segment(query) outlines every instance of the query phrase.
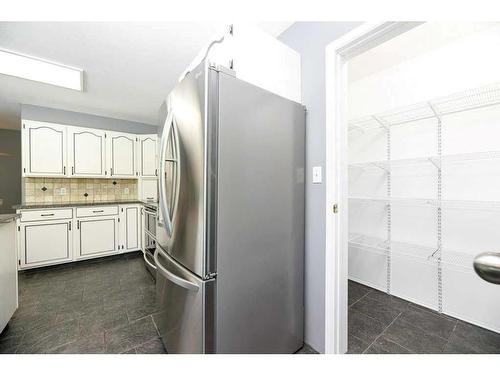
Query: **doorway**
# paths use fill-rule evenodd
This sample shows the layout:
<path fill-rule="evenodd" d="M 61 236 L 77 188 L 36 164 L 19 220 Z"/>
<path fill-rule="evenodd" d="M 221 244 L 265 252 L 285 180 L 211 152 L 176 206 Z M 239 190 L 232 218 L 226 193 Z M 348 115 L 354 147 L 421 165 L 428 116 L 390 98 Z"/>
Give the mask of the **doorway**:
<path fill-rule="evenodd" d="M 484 282 L 473 273 L 472 260 L 480 252 L 500 248 L 493 226 L 500 218 L 500 210 L 495 210 L 500 199 L 496 185 L 500 179 L 499 154 L 491 140 L 496 138 L 495 124 L 500 118 L 500 89 L 494 72 L 497 56 L 486 47 L 500 39 L 500 29 L 498 24 L 446 24 L 385 23 L 363 25 L 327 48 L 327 312 L 327 353 L 497 353 L 500 349 L 500 327 L 495 317 L 500 313 L 500 304 L 494 296 L 499 292 L 498 286 Z"/>

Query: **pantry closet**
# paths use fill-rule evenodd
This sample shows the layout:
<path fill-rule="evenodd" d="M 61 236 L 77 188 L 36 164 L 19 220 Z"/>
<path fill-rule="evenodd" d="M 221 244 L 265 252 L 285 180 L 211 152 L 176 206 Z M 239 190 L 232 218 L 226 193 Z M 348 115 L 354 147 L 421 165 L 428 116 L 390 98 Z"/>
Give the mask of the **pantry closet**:
<path fill-rule="evenodd" d="M 352 64 L 353 68 L 349 83 L 349 235 L 349 279 L 443 315 L 500 333 L 500 286 L 488 283 L 478 277 L 473 270 L 473 258 L 481 252 L 500 251 L 500 73 L 500 53 L 492 47 L 500 42 L 500 27 L 496 25 L 441 25 L 425 24 L 388 42 L 378 51 L 370 51 Z M 455 328 L 451 328 L 444 339 L 448 340 Z M 421 52 L 410 51 L 412 44 Z"/>

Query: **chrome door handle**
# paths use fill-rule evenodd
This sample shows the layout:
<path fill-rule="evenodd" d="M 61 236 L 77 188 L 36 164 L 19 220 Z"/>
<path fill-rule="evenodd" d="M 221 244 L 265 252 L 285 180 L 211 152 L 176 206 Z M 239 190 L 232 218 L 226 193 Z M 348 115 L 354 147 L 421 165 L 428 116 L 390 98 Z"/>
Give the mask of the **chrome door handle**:
<path fill-rule="evenodd" d="M 159 205 L 162 216 L 162 220 L 160 220 L 160 223 L 165 224 L 166 229 L 169 236 L 173 235 L 172 234 L 172 223 L 171 219 L 169 215 L 169 209 L 167 205 L 165 186 L 165 155 L 168 141 L 170 133 L 173 127 L 173 115 L 170 111 L 164 124 L 168 124 L 168 129 L 164 129 L 160 145 L 160 170 L 159 183 L 160 203 Z"/>
<path fill-rule="evenodd" d="M 488 282 L 496 284 L 500 284 L 500 253 L 489 252 L 485 252 L 480 254 L 474 258 L 474 263 L 473 263 L 476 274 L 484 280 Z"/>
<path fill-rule="evenodd" d="M 199 290 L 199 286 L 194 283 L 184 279 L 174 274 L 160 265 L 158 258 L 158 254 L 162 251 L 157 248 L 154 254 L 154 259 L 157 269 L 157 271 L 161 273 L 164 277 L 176 284 L 186 289 L 191 290 L 195 292 Z"/>
<path fill-rule="evenodd" d="M 147 252 L 145 251 L 144 250 L 143 257 L 145 262 L 151 267 L 155 270 L 157 270 L 157 266 L 153 264 L 147 260 L 147 254 L 146 256 Z"/>

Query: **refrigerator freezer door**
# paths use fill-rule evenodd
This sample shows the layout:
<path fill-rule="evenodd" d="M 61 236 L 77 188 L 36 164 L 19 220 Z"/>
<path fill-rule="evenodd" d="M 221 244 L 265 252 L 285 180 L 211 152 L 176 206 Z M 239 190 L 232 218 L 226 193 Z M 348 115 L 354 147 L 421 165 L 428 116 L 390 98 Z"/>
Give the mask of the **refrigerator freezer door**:
<path fill-rule="evenodd" d="M 170 94 L 167 119 L 161 131 L 160 156 L 160 204 L 157 238 L 159 245 L 174 259 L 195 274 L 203 278 L 210 272 L 206 264 L 209 257 L 205 254 L 206 223 L 205 216 L 206 204 L 207 172 L 206 167 L 207 129 L 206 125 L 207 119 L 206 103 L 208 102 L 206 86 L 207 68 L 202 64 L 185 77 Z"/>
<path fill-rule="evenodd" d="M 157 269 L 157 278 L 156 287 L 157 299 L 160 310 L 153 316 L 159 331 L 167 352 L 171 354 L 192 353 L 213 353 L 213 304 L 215 280 L 203 281 L 185 269 L 159 248 L 155 253 L 155 262 Z"/>
<path fill-rule="evenodd" d="M 303 345 L 304 194 L 305 138 L 305 112 L 303 106 L 273 94 L 220 72 L 219 77 L 219 131 L 217 259 L 217 353 L 293 353 Z"/>

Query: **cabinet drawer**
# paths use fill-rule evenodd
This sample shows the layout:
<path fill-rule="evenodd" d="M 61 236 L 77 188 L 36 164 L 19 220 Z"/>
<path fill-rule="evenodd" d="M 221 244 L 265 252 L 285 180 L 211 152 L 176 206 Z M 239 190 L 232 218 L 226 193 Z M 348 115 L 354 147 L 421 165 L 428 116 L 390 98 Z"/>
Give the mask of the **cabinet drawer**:
<path fill-rule="evenodd" d="M 118 215 L 118 206 L 95 206 L 93 207 L 86 207 L 76 208 L 76 217 L 78 218 L 95 216 L 99 216 Z"/>
<path fill-rule="evenodd" d="M 41 210 L 33 210 L 21 211 L 21 222 L 35 221 L 50 220 L 71 219 L 73 215 L 72 216 L 72 211 L 71 207 L 66 209 Z"/>

